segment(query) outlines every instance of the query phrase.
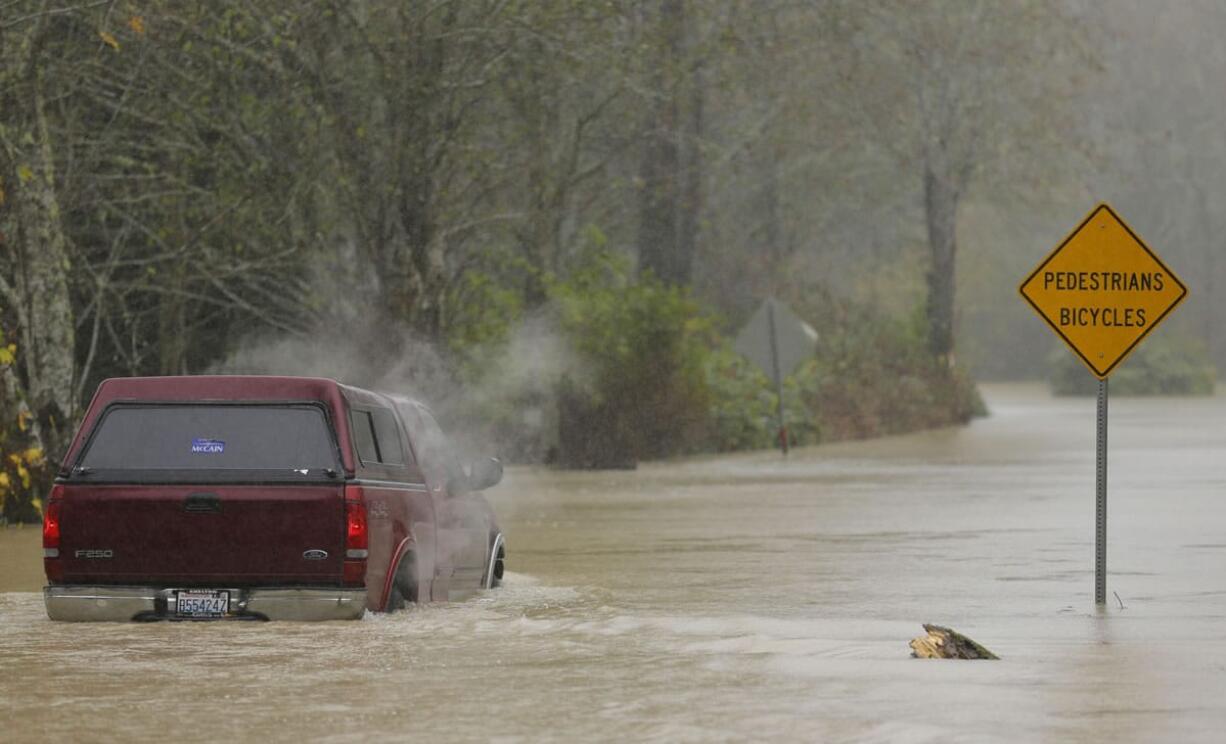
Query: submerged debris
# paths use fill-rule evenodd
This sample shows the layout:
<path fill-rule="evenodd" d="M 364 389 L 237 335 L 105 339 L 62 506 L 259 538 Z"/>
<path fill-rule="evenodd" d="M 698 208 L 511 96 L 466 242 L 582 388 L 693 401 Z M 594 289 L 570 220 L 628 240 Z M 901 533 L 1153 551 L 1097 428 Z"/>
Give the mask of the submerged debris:
<path fill-rule="evenodd" d="M 923 626 L 928 635 L 912 639 L 909 644 L 912 650 L 912 656 L 916 658 L 977 659 L 999 659 L 996 655 L 978 643 L 957 632 L 945 627 L 925 623 Z"/>

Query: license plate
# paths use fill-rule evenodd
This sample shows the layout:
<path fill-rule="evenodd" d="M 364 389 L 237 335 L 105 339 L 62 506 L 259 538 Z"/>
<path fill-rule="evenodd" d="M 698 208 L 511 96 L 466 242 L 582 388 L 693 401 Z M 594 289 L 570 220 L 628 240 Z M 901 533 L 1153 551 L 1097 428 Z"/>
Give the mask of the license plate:
<path fill-rule="evenodd" d="M 229 591 L 198 590 L 200 591 L 181 591 L 177 592 L 176 611 L 176 616 L 183 618 L 218 618 L 223 617 L 228 613 L 229 597 Z"/>

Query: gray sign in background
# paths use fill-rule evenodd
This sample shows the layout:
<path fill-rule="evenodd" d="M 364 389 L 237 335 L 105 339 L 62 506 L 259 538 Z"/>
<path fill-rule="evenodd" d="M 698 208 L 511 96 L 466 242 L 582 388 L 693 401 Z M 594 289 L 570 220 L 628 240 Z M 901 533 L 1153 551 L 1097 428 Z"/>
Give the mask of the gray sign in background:
<path fill-rule="evenodd" d="M 782 381 L 802 362 L 814 354 L 818 337 L 816 330 L 797 317 L 788 307 L 772 298 L 768 298 L 745 326 L 734 342 L 734 349 L 758 365 L 775 384 L 778 400 L 779 443 L 783 453 L 787 455 L 787 440 L 784 413 Z"/>
<path fill-rule="evenodd" d="M 799 318 L 784 304 L 771 298 L 766 300 L 735 339 L 734 349 L 758 365 L 772 381 L 778 384 L 802 362 L 814 354 L 818 337 L 817 331 Z"/>

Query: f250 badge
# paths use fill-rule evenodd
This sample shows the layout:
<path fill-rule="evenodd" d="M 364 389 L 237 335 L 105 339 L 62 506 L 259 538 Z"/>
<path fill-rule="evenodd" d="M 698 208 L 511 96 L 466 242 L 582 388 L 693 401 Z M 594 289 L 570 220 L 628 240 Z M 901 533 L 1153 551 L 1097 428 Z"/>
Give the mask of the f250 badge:
<path fill-rule="evenodd" d="M 76 550 L 74 554 L 75 558 L 92 559 L 112 559 L 114 555 L 113 549 L 83 549 L 81 550 Z"/>
<path fill-rule="evenodd" d="M 373 519 L 388 519 L 390 515 L 388 506 L 386 502 L 382 500 L 372 500 L 367 504 L 368 518 Z"/>

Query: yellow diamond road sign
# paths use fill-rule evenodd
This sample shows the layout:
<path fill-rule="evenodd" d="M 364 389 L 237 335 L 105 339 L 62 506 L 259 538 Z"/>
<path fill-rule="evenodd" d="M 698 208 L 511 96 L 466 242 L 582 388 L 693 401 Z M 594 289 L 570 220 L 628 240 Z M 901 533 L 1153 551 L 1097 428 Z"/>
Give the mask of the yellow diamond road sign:
<path fill-rule="evenodd" d="M 1186 296 L 1187 288 L 1105 202 L 1097 206 L 1071 234 L 1048 255 L 1020 286 L 1020 293 L 1100 379 L 1105 378 Z"/>

